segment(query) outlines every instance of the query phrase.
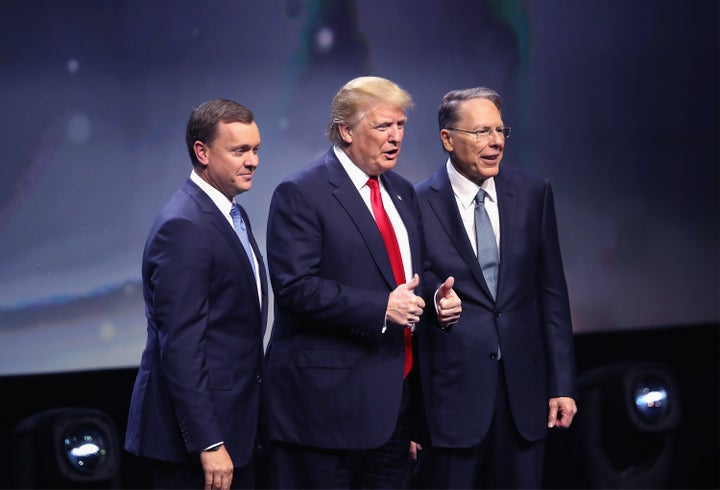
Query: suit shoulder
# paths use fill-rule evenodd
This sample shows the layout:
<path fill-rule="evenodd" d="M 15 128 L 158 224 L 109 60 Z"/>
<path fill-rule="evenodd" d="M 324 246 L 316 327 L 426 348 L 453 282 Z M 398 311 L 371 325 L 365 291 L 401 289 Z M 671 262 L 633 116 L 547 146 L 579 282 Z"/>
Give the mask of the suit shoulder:
<path fill-rule="evenodd" d="M 413 190 L 414 188 L 412 183 L 408 180 L 403 177 L 393 170 L 390 170 L 383 175 L 391 185 L 404 189 L 409 190 Z"/>
<path fill-rule="evenodd" d="M 503 180 L 509 183 L 530 187 L 544 187 L 550 184 L 547 178 L 519 168 L 507 166 L 501 166 L 498 176 L 496 177 L 496 181 L 502 182 Z"/>
<path fill-rule="evenodd" d="M 418 196 L 425 197 L 431 193 L 437 191 L 442 184 L 443 177 L 446 173 L 445 166 L 443 165 L 434 172 L 416 183 L 414 187 Z"/>
<path fill-rule="evenodd" d="M 419 196 L 423 195 L 430 190 L 431 183 L 434 177 L 431 175 L 419 181 L 414 185 L 416 192 Z"/>
<path fill-rule="evenodd" d="M 501 168 L 500 172 L 496 177 L 496 187 L 499 193 L 512 195 L 514 194 L 526 196 L 527 201 L 532 203 L 540 209 L 546 209 L 545 204 L 549 202 L 550 206 L 553 207 L 553 189 L 548 179 L 525 171 L 509 167 Z"/>
<path fill-rule="evenodd" d="M 294 184 L 304 184 L 316 182 L 320 179 L 327 180 L 327 171 L 324 162 L 325 157 L 321 157 L 306 164 L 299 169 L 289 174 L 281 180 L 279 186 Z"/>
<path fill-rule="evenodd" d="M 203 206 L 213 202 L 197 187 L 194 189 L 186 183 L 186 184 L 177 189 L 167 202 L 156 215 L 153 225 L 153 231 L 170 223 L 178 223 L 185 222 L 190 226 L 197 226 L 206 222 Z M 208 202 L 201 202 L 204 195 Z"/>

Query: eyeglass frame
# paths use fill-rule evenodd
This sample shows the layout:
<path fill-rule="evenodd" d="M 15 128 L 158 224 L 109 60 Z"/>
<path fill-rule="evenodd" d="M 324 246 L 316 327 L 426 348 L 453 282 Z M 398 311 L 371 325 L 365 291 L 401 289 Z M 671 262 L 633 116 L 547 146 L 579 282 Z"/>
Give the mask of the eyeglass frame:
<path fill-rule="evenodd" d="M 493 132 L 503 136 L 501 137 L 505 140 L 509 138 L 511 133 L 511 126 L 502 126 L 495 128 L 490 128 L 482 129 L 477 131 L 473 131 L 456 128 L 448 127 L 443 129 L 452 131 L 456 131 L 475 135 L 477 141 L 484 140 L 490 138 Z"/>

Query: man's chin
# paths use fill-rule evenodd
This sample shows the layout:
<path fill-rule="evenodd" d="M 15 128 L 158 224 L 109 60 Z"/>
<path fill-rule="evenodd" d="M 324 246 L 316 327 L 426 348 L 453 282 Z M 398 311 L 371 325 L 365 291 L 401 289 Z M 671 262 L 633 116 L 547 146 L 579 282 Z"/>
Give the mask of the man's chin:
<path fill-rule="evenodd" d="M 493 177 L 497 175 L 499 171 L 499 164 L 498 166 L 492 167 L 486 167 L 481 169 L 479 173 L 483 181 L 484 180 Z"/>
<path fill-rule="evenodd" d="M 238 186 L 236 189 L 236 195 L 249 191 L 252 185 L 251 183 L 244 183 L 242 186 Z"/>

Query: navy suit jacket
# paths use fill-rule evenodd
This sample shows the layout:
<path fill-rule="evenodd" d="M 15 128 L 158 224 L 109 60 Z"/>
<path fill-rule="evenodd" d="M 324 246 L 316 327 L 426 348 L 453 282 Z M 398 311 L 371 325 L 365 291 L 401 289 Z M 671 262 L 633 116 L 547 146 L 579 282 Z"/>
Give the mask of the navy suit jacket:
<path fill-rule="evenodd" d="M 416 185 L 425 233 L 428 274 L 426 281 L 437 281 L 450 275 L 455 277 L 454 289 L 462 301 L 462 312 L 459 322 L 450 329 L 442 330 L 430 322 L 417 336 L 421 357 L 421 375 L 427 421 L 432 445 L 443 447 L 471 447 L 482 441 L 488 430 L 493 414 L 499 366 L 504 368 L 512 415 L 520 434 L 529 441 L 537 440 L 547 435 L 548 398 L 559 396 L 575 396 L 576 384 L 572 330 L 567 291 L 558 239 L 552 189 L 549 182 L 504 165 L 495 178 L 500 220 L 500 262 L 496 301 L 490 295 L 479 264 L 461 220 L 446 168 L 444 164 L 437 172 Z M 493 358 L 499 344 L 502 352 L 502 364 Z"/>
<path fill-rule="evenodd" d="M 145 246 L 142 268 L 148 335 L 131 399 L 125 446 L 128 451 L 137 455 L 170 462 L 185 463 L 197 458 L 196 454 L 214 443 L 223 441 L 236 467 L 244 466 L 252 453 L 258 422 L 263 355 L 262 336 L 267 317 L 267 279 L 262 257 L 252 234 L 247 214 L 242 210 L 259 267 L 263 301 L 259 300 L 250 262 L 232 226 L 208 196 L 189 178 L 158 215 Z"/>
<path fill-rule="evenodd" d="M 390 438 L 398 418 L 403 384 L 403 327 L 389 323 L 386 333 L 382 332 L 389 295 L 396 285 L 381 235 L 370 211 L 331 148 L 324 156 L 282 182 L 273 193 L 269 214 L 267 242 L 269 272 L 275 296 L 275 318 L 267 358 L 267 383 L 269 411 L 268 429 L 273 440 L 313 447 L 333 449 L 367 449 L 380 446 Z M 380 177 L 407 229 L 413 260 L 413 270 L 421 273 L 421 235 L 419 213 L 412 184 L 390 170 Z"/>

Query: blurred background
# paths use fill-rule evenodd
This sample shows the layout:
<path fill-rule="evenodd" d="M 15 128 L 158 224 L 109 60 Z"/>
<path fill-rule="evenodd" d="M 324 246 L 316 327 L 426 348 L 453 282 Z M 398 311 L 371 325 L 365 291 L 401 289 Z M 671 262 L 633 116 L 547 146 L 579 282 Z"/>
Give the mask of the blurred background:
<path fill-rule="evenodd" d="M 140 277 L 141 250 L 155 215 L 192 170 L 184 143 L 184 127 L 192 107 L 210 98 L 228 97 L 253 110 L 262 134 L 259 168 L 250 191 L 240 197 L 263 249 L 270 194 L 281 179 L 326 151 L 330 144 L 325 134 L 331 98 L 344 82 L 359 75 L 380 75 L 398 83 L 415 98 L 397 171 L 415 183 L 432 172 L 446 160 L 437 137 L 437 106 L 448 90 L 486 85 L 504 96 L 503 119 L 513 130 L 502 163 L 549 177 L 554 189 L 581 375 L 589 397 L 600 397 L 596 372 L 605 370 L 622 377 L 635 368 L 608 368 L 616 363 L 651 361 L 670 373 L 653 376 L 705 408 L 685 410 L 700 432 L 674 438 L 675 472 L 651 483 L 706 488 L 718 486 L 717 427 L 718 326 L 720 321 L 720 67 L 719 6 L 716 0 L 617 0 L 577 2 L 569 0 L 435 0 L 416 2 L 393 0 L 238 0 L 188 1 L 5 0 L 0 20 L 0 104 L 6 153 L 0 171 L 0 393 L 28 392 L 6 409 L 2 438 L 24 417 L 46 409 L 79 404 L 109 409 L 121 437 L 131 386 L 146 336 Z M 586 476 L 548 469 L 549 486 L 594 485 Z M 690 422 L 673 410 L 672 418 L 656 424 L 650 432 L 678 431 Z M 651 468 L 650 463 L 631 463 L 635 453 L 614 464 L 619 474 Z M 558 455 L 583 442 L 572 432 L 556 439 Z M 692 459 L 675 446 L 686 439 L 702 450 Z M 643 485 L 649 481 L 612 480 L 601 485 Z M 12 485 L 7 467 L 0 485 Z"/>

